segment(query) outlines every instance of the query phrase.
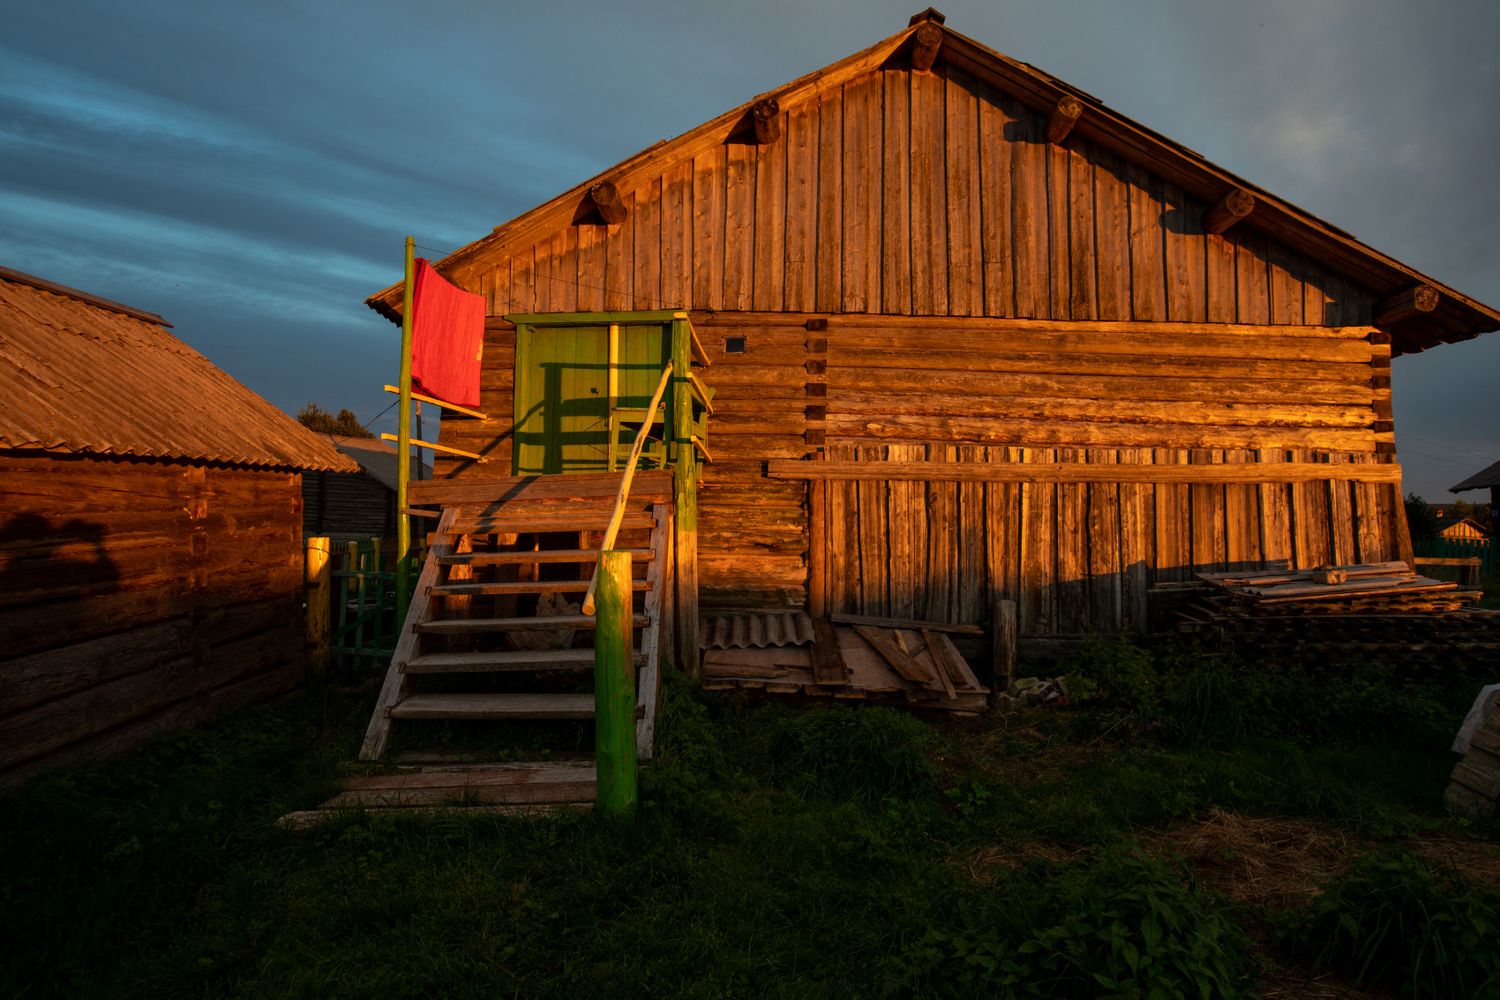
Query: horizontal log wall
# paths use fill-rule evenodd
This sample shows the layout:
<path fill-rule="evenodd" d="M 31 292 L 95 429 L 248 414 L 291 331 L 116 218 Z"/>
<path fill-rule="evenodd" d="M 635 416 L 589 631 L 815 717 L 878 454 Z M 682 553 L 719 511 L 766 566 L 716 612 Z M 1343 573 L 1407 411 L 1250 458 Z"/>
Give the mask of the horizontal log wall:
<path fill-rule="evenodd" d="M 1258 327 L 1213 324 L 1067 323 L 936 319 L 922 320 L 840 316 L 827 321 L 827 432 L 829 441 L 896 440 L 986 444 L 1260 449 L 1293 448 L 1356 452 L 1394 451 L 1394 435 L 1379 414 L 1390 403 L 1390 388 L 1383 378 L 1391 353 L 1383 334 L 1365 327 Z"/>
<path fill-rule="evenodd" d="M 373 477 L 364 473 L 307 472 L 302 475 L 303 534 L 335 537 L 392 538 L 395 533 L 395 492 Z"/>
<path fill-rule="evenodd" d="M 898 69 L 876 71 L 781 112 L 781 138 L 764 146 L 729 141 L 662 170 L 634 190 L 620 192 L 629 212 L 620 225 L 569 225 L 506 259 L 464 270 L 464 286 L 487 296 L 490 314 L 585 310 L 684 308 L 720 311 L 783 311 L 1320 325 L 1371 322 L 1371 294 L 1245 226 L 1209 236 L 1200 224 L 1205 207 L 1156 175 L 1074 138 L 1060 148 L 1045 142 L 1045 118 L 959 71 L 941 65 L 930 75 Z"/>
<path fill-rule="evenodd" d="M 302 674 L 301 478 L 295 473 L 221 468 L 170 462 L 115 460 L 0 452 L 0 473 L 7 485 L 0 503 L 0 784 L 13 784 L 44 766 L 107 756 L 171 728 L 201 721 L 220 709 L 289 690 Z"/>

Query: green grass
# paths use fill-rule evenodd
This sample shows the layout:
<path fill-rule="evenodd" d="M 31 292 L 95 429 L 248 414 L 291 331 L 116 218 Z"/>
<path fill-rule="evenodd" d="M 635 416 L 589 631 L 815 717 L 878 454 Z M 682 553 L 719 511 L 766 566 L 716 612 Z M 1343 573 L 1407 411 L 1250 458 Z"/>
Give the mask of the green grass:
<path fill-rule="evenodd" d="M 1374 841 L 1458 830 L 1442 816 L 1440 798 L 1452 760 L 1435 736 L 1458 725 L 1469 683 L 1374 679 L 1363 693 L 1327 704 L 1326 679 L 1255 680 L 1182 651 L 1146 656 L 1111 646 L 1074 668 L 1095 696 L 1069 709 L 935 724 L 892 709 L 764 705 L 668 684 L 658 758 L 642 775 L 642 805 L 633 824 L 609 824 L 587 814 L 555 819 L 449 818 L 402 822 L 351 816 L 302 835 L 274 829 L 278 814 L 314 805 L 333 791 L 364 727 L 366 700 L 310 694 L 169 737 L 110 767 L 52 773 L 0 803 L 0 925 L 9 955 L 0 965 L 0 996 L 182 996 L 1005 996 L 1024 985 L 1028 995 L 1070 997 L 1120 995 L 1246 996 L 1259 962 L 1241 929 L 1256 921 L 1144 846 L 1152 833 L 1219 808 L 1249 815 L 1305 817 Z M 979 851 L 1017 861 L 978 874 L 961 861 Z M 1325 697 L 1300 716 L 1292 709 L 1309 693 Z M 1074 860 L 1037 861 L 1040 846 Z M 1374 733 L 1365 716 L 1379 709 L 1384 729 Z"/>

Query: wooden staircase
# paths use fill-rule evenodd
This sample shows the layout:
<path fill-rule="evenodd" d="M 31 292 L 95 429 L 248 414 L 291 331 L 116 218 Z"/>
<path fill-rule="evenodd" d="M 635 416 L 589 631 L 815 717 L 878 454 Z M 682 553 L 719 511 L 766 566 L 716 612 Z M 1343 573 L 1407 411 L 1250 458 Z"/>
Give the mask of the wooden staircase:
<path fill-rule="evenodd" d="M 393 730 L 436 720 L 580 720 L 594 717 L 592 618 L 580 610 L 621 479 L 620 473 L 439 481 L 413 485 L 414 502 L 440 505 L 441 513 L 360 752 L 362 761 L 384 758 Z M 665 619 L 668 607 L 673 475 L 664 471 L 637 473 L 614 549 L 631 552 L 634 566 L 638 757 L 651 756 Z"/>

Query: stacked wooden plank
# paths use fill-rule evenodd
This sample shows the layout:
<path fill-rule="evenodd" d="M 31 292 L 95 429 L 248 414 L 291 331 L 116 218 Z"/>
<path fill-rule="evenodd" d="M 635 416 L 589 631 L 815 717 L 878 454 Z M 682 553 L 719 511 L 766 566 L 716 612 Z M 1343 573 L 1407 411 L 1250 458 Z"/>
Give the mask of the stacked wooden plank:
<path fill-rule="evenodd" d="M 1470 740 L 1469 748 L 1463 759 L 1456 765 L 1444 797 L 1445 804 L 1451 814 L 1482 822 L 1495 815 L 1497 804 L 1500 800 L 1500 710 L 1492 710 L 1481 727 Z"/>
<path fill-rule="evenodd" d="M 1358 610 L 1398 613 L 1456 611 L 1478 601 L 1478 591 L 1460 590 L 1455 582 L 1437 580 L 1418 575 L 1403 561 L 1330 567 L 1324 570 L 1273 569 L 1197 574 L 1197 578 L 1215 587 L 1218 608 L 1232 613 L 1247 614 L 1274 608 L 1294 613 L 1327 614 Z"/>
<path fill-rule="evenodd" d="M 1277 567 L 1264 570 L 1197 574 L 1201 587 L 1184 595 L 1167 617 L 1177 630 L 1219 643 L 1250 660 L 1369 659 L 1395 655 L 1405 664 L 1452 665 L 1458 657 L 1491 656 L 1500 649 L 1500 614 L 1471 607 L 1480 595 L 1450 582 L 1430 579 L 1414 573 L 1402 562 L 1332 567 L 1332 572 L 1298 571 Z M 1317 583 L 1318 576 L 1341 581 Z"/>
<path fill-rule="evenodd" d="M 947 633 L 969 627 L 846 616 L 842 625 L 820 619 L 812 622 L 813 639 L 773 645 L 707 649 L 704 654 L 702 687 L 712 690 L 751 690 L 774 694 L 882 702 L 973 715 L 986 709 L 989 690 L 981 684 Z M 715 626 L 718 635 L 730 632 L 721 625 Z"/>

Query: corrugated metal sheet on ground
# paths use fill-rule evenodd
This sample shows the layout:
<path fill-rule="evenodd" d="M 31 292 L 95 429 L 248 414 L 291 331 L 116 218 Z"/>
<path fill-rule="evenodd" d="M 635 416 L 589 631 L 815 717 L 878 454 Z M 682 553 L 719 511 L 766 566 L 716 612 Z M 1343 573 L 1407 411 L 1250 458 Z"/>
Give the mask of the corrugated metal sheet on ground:
<path fill-rule="evenodd" d="M 312 432 L 244 386 L 156 323 L 23 283 L 13 275 L 0 275 L 0 424 L 0 447 L 109 455 L 190 459 L 243 465 L 351 472 L 359 465 L 337 451 L 326 437 Z"/>
<path fill-rule="evenodd" d="M 737 649 L 779 646 L 811 645 L 815 640 L 812 621 L 805 611 L 798 610 L 780 611 L 709 613 L 702 616 L 700 623 L 700 644 L 707 649 Z"/>

